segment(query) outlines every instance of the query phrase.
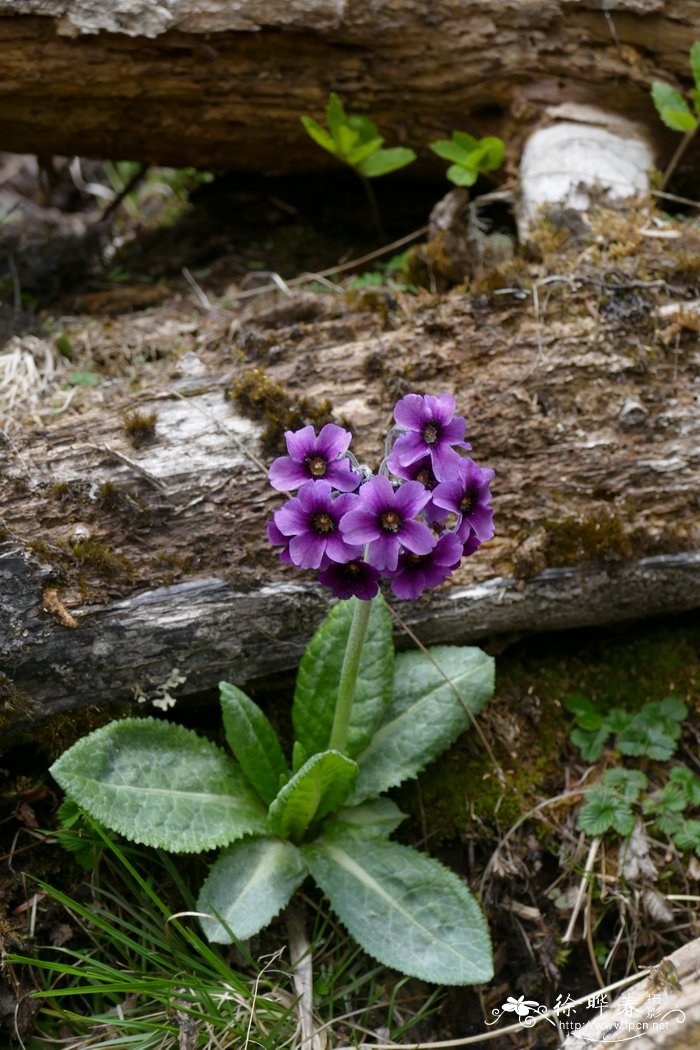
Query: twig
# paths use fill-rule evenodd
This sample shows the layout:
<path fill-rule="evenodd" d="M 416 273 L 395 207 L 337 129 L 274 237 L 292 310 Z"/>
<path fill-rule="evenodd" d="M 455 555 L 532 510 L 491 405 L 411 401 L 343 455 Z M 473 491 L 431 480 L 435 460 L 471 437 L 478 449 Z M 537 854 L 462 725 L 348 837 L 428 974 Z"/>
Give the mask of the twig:
<path fill-rule="evenodd" d="M 426 234 L 430 228 L 426 225 L 378 249 L 342 264 L 313 273 L 304 274 L 286 281 L 287 287 L 296 287 L 320 278 L 324 278 L 345 272 L 365 263 L 380 257 Z M 234 301 L 241 299 L 259 295 L 276 289 L 277 285 L 273 283 L 264 285 L 258 288 L 239 292 L 231 297 Z"/>
<path fill-rule="evenodd" d="M 683 155 L 697 133 L 700 123 L 696 123 L 696 126 L 690 131 L 686 132 L 674 153 L 664 173 L 659 191 L 664 191 L 676 169 Z"/>
<path fill-rule="evenodd" d="M 356 1050 L 443 1050 L 447 1048 L 467 1046 L 499 1039 L 505 1035 L 530 1030 L 542 1020 L 558 1017 L 560 1013 L 571 1011 L 589 1002 L 590 993 L 572 1002 L 567 1002 L 565 1008 L 556 1007 L 529 1017 L 531 1024 L 516 1023 L 494 1031 L 458 1039 L 408 1044 L 390 1043 L 360 1043 Z M 653 970 L 647 968 L 634 975 L 628 976 L 601 989 L 599 994 L 606 994 L 640 981 L 649 975 Z M 342 1047 L 338 1050 L 349 1050 L 349 1048 Z"/>
<path fill-rule="evenodd" d="M 571 939 L 573 935 L 573 931 L 585 894 L 590 882 L 589 877 L 593 867 L 601 841 L 600 837 L 596 836 L 591 843 L 583 873 L 571 916 L 565 933 L 562 939 L 562 944 L 567 944 Z"/>
<path fill-rule="evenodd" d="M 212 308 L 211 302 L 201 287 L 196 281 L 187 267 L 182 267 L 181 272 L 187 282 L 193 290 L 200 305 L 206 312 L 210 312 Z"/>
<path fill-rule="evenodd" d="M 120 452 L 104 444 L 100 445 L 97 444 L 87 443 L 86 447 L 92 448 L 109 454 L 116 458 L 126 465 L 141 476 L 161 492 L 168 494 L 168 488 L 162 481 L 135 462 Z"/>
<path fill-rule="evenodd" d="M 148 171 L 148 165 L 143 163 L 103 211 L 97 221 L 96 225 L 102 225 L 110 220 L 125 198 L 132 192 Z"/>
<path fill-rule="evenodd" d="M 463 707 L 469 718 L 473 727 L 477 732 L 483 745 L 489 756 L 502 787 L 506 787 L 506 777 L 504 771 L 498 762 L 490 745 L 473 713 L 450 678 L 446 675 L 439 663 L 435 660 L 427 648 L 393 607 L 389 606 L 389 611 L 403 630 L 427 657 L 439 672 Z"/>

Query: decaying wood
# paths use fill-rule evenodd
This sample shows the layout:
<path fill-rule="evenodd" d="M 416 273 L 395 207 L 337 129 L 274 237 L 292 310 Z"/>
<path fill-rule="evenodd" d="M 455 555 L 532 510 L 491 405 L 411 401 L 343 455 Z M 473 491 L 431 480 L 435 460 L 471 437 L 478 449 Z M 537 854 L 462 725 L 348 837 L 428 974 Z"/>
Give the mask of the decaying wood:
<path fill-rule="evenodd" d="M 610 1005 L 608 997 L 595 1018 L 573 1032 L 577 1020 L 573 1013 L 566 1018 L 568 1035 L 560 1050 L 578 1050 L 582 1047 L 597 1050 L 619 1045 L 632 1046 L 640 1050 L 694 1050 L 700 1043 L 700 938 L 696 938 L 673 953 L 652 969 L 648 977 L 620 993 Z"/>
<path fill-rule="evenodd" d="M 422 150 L 421 164 L 442 167 L 425 149 L 426 143 L 468 123 L 471 131 L 502 135 L 517 158 L 522 135 L 537 122 L 546 106 L 578 101 L 610 108 L 613 90 L 615 110 L 647 125 L 671 154 L 675 141 L 656 118 L 648 93 L 653 78 L 689 83 L 688 50 L 697 34 L 700 6 L 696 0 L 623 0 L 602 4 L 597 0 L 500 0 L 436 0 L 428 5 L 419 0 L 367 4 L 364 0 L 242 0 L 148 4 L 127 0 L 105 3 L 100 0 L 0 0 L 0 38 L 4 72 L 0 88 L 0 136 L 5 150 L 139 159 L 152 162 L 257 170 L 267 173 L 306 171 L 332 162 L 307 137 L 299 125 L 299 114 L 321 115 L 330 90 L 339 91 L 351 109 L 371 114 L 391 144 L 406 144 Z"/>
<path fill-rule="evenodd" d="M 694 310 L 681 283 L 637 274 L 669 263 L 655 239 L 638 233 L 634 248 L 598 270 L 573 249 L 580 273 L 567 264 L 566 276 L 533 268 L 529 282 L 486 284 L 443 296 L 374 290 L 346 295 L 299 293 L 288 299 L 206 312 L 196 303 L 168 302 L 145 315 L 128 315 L 105 322 L 98 337 L 93 323 L 73 321 L 69 336 L 77 359 L 99 341 L 101 357 L 129 377 L 131 353 L 141 362 L 157 349 L 163 360 L 142 370 L 142 390 L 135 394 L 119 379 L 78 393 L 65 412 L 9 425 L 0 452 L 0 503 L 5 534 L 0 563 L 0 666 L 7 736 L 46 716 L 89 704 L 168 698 L 174 669 L 187 680 L 174 691 L 184 697 L 214 687 L 223 676 L 239 683 L 292 668 L 330 600 L 310 575 L 279 564 L 266 542 L 263 526 L 283 498 L 267 486 L 264 467 L 283 447 L 264 438 L 264 411 L 274 421 L 334 418 L 353 427 L 357 457 L 377 468 L 394 401 L 406 391 L 455 391 L 477 461 L 493 466 L 497 536 L 463 564 L 448 585 L 414 603 L 397 603 L 397 609 L 425 642 L 461 642 L 493 635 L 606 623 L 697 607 L 700 588 L 697 494 L 700 490 L 700 422 L 697 411 L 700 359 Z M 156 414 L 154 433 L 135 445 L 126 422 L 133 411 Z M 601 228 L 628 221 L 610 212 Z M 687 236 L 676 230 L 679 259 Z M 234 382 L 243 401 L 228 396 Z M 632 235 L 625 226 L 614 246 Z"/>

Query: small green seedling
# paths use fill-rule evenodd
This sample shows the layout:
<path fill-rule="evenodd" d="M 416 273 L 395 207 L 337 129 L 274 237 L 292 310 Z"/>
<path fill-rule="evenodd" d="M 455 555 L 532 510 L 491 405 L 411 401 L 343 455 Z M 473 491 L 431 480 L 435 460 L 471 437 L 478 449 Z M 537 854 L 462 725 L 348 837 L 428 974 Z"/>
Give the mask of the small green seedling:
<path fill-rule="evenodd" d="M 643 755 L 658 761 L 667 761 L 674 754 L 681 731 L 681 724 L 688 713 L 686 705 L 678 698 L 672 697 L 644 704 L 638 712 L 631 712 L 621 708 L 613 708 L 603 715 L 586 697 L 572 695 L 563 700 L 564 707 L 575 715 L 575 725 L 570 734 L 571 740 L 581 751 L 583 758 L 587 761 L 595 761 L 601 756 L 610 736 L 614 736 L 616 749 L 626 755 L 639 756 Z"/>
<path fill-rule="evenodd" d="M 584 803 L 579 813 L 578 822 L 580 830 L 591 836 L 601 836 L 612 829 L 625 838 L 631 836 L 636 820 L 635 808 L 641 806 L 642 814 L 653 823 L 659 832 L 669 836 L 679 850 L 693 850 L 700 857 L 700 820 L 685 816 L 686 811 L 696 811 L 700 805 L 700 781 L 686 766 L 674 766 L 665 785 L 657 790 L 648 794 L 648 779 L 642 771 L 619 768 L 607 770 L 596 784 L 586 790 Z"/>
<path fill-rule="evenodd" d="M 375 197 L 368 180 L 385 175 L 404 167 L 416 160 L 416 154 L 412 149 L 404 147 L 383 148 L 384 139 L 379 133 L 376 124 L 367 117 L 359 114 L 347 114 L 338 95 L 331 92 L 326 110 L 327 129 L 310 116 L 301 116 L 301 123 L 311 138 L 322 148 L 353 169 L 363 182 L 376 225 L 381 228 Z"/>
<path fill-rule="evenodd" d="M 440 140 L 430 143 L 430 149 L 440 157 L 451 162 L 446 174 L 448 179 L 456 185 L 464 187 L 472 186 L 483 172 L 495 170 L 503 164 L 505 151 L 504 142 L 500 138 L 492 136 L 477 139 L 465 132 L 453 131 L 450 140 Z"/>
<path fill-rule="evenodd" d="M 693 112 L 684 97 L 670 84 L 657 80 L 652 83 L 651 95 L 657 111 L 664 124 L 672 130 L 683 133 L 684 137 L 673 156 L 664 174 L 661 189 L 665 188 L 682 155 L 697 131 L 700 119 L 700 41 L 694 41 L 689 53 L 690 65 L 695 85 L 690 94 L 693 105 Z"/>

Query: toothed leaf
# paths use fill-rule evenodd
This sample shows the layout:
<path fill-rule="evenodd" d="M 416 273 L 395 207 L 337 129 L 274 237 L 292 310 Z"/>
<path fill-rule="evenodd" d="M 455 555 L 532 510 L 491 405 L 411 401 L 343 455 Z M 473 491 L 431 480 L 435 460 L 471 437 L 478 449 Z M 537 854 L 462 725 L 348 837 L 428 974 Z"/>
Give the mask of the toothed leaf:
<path fill-rule="evenodd" d="M 318 821 L 341 806 L 348 796 L 357 774 L 357 764 L 338 751 L 330 750 L 312 756 L 279 792 L 269 809 L 267 824 L 270 834 L 299 841 L 312 822 Z"/>
<path fill-rule="evenodd" d="M 396 656 L 393 698 L 379 727 L 368 746 L 357 758 L 360 769 L 352 799 L 355 803 L 375 796 L 417 774 L 434 758 L 448 747 L 471 723 L 464 705 L 476 716 L 494 690 L 494 660 L 478 648 L 466 647 L 436 646 L 429 650 L 429 655 L 416 651 L 401 653 Z"/>
<path fill-rule="evenodd" d="M 150 718 L 138 719 L 131 718 L 111 723 L 80 739 L 54 763 L 50 771 L 62 788 L 93 818 L 135 842 L 178 852 L 197 852 L 226 845 L 247 834 L 265 833 L 265 810 L 237 764 L 218 747 L 184 727 Z"/>
<path fill-rule="evenodd" d="M 227 742 L 246 776 L 264 802 L 269 805 L 278 792 L 281 778 L 288 776 L 289 770 L 279 741 L 268 719 L 257 705 L 248 696 L 235 686 L 222 681 L 219 685 L 223 720 Z"/>
<path fill-rule="evenodd" d="M 329 821 L 322 838 L 300 848 L 311 874 L 331 902 L 331 906 L 354 939 L 375 959 L 406 974 L 437 983 L 460 985 L 485 982 L 491 979 L 493 972 L 489 935 L 479 906 L 467 888 L 455 874 L 438 862 L 406 846 L 390 842 L 362 828 Z"/>
<path fill-rule="evenodd" d="M 254 935 L 271 921 L 286 905 L 308 872 L 299 851 L 293 844 L 274 838 L 258 838 L 235 843 L 219 856 L 212 866 L 199 894 L 197 909 L 212 916 L 199 918 L 208 941 L 219 943 L 232 943 L 231 933 L 239 940 L 244 940 Z"/>

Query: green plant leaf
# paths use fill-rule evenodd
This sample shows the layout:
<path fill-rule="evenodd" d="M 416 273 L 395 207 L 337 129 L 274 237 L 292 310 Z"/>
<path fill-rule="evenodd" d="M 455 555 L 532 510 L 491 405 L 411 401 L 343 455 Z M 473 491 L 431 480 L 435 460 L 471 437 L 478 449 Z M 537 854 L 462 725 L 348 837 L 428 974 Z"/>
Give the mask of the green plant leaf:
<path fill-rule="evenodd" d="M 693 819 L 684 821 L 679 828 L 673 832 L 673 840 L 676 846 L 680 849 L 693 849 L 698 856 L 700 856 L 700 820 Z"/>
<path fill-rule="evenodd" d="M 465 152 L 470 153 L 478 146 L 479 140 L 468 133 L 460 131 L 453 131 L 451 136 L 453 141 L 465 151 Z"/>
<path fill-rule="evenodd" d="M 359 133 L 348 125 L 344 125 L 339 128 L 338 139 L 338 154 L 344 161 L 348 162 L 348 157 L 352 149 L 359 141 Z"/>
<path fill-rule="evenodd" d="M 391 799 L 383 797 L 368 800 L 355 806 L 344 807 L 336 811 L 333 818 L 336 821 L 358 825 L 380 835 L 389 836 L 402 822 L 407 817 Z"/>
<path fill-rule="evenodd" d="M 619 768 L 607 770 L 603 775 L 599 783 L 607 789 L 630 802 L 636 802 L 640 794 L 647 788 L 648 782 L 646 775 L 639 770 L 631 770 Z"/>
<path fill-rule="evenodd" d="M 694 130 L 697 124 L 697 120 L 691 113 L 687 103 L 681 94 L 669 84 L 659 81 L 653 81 L 651 94 L 658 113 L 664 123 L 674 131 L 688 132 Z"/>
<path fill-rule="evenodd" d="M 380 149 L 384 140 L 382 137 L 377 137 L 354 147 L 349 153 L 346 159 L 349 164 L 355 167 L 376 151 Z"/>
<path fill-rule="evenodd" d="M 334 141 L 340 148 L 341 140 L 340 135 L 342 127 L 346 125 L 348 121 L 342 102 L 336 93 L 330 92 L 326 110 L 326 116 L 329 130 Z"/>
<path fill-rule="evenodd" d="M 478 178 L 478 171 L 457 164 L 453 164 L 446 170 L 446 176 L 454 185 L 469 187 L 475 184 Z"/>
<path fill-rule="evenodd" d="M 465 706 L 476 716 L 494 690 L 494 660 L 476 647 L 437 646 L 431 648 L 427 655 L 419 651 L 401 653 L 396 656 L 393 699 L 368 747 L 358 757 L 360 769 L 352 800 L 358 802 L 375 796 L 417 774 L 434 758 L 448 747 L 471 723 Z"/>
<path fill-rule="evenodd" d="M 700 91 L 700 40 L 694 42 L 690 50 L 690 64 L 696 88 Z"/>
<path fill-rule="evenodd" d="M 379 132 L 376 124 L 364 114 L 352 114 L 347 117 L 347 122 L 350 127 L 358 133 L 359 141 L 364 143 L 371 140 L 375 140 L 379 137 Z"/>
<path fill-rule="evenodd" d="M 343 659 L 353 613 L 353 603 L 341 601 L 334 606 L 311 640 L 302 658 L 297 677 L 292 712 L 295 736 L 309 756 L 325 750 L 329 743 Z M 391 699 L 394 665 L 391 621 L 383 598 L 379 595 L 373 602 L 356 684 L 355 696 L 347 739 L 347 753 L 351 758 L 367 746 Z"/>
<path fill-rule="evenodd" d="M 453 141 L 449 140 L 438 140 L 429 144 L 429 147 L 435 154 L 443 159 L 453 162 L 461 166 L 467 165 L 471 151 L 464 148 Z"/>
<path fill-rule="evenodd" d="M 603 752 L 604 748 L 609 735 L 609 729 L 607 725 L 603 725 L 600 729 L 592 731 L 575 728 L 570 732 L 570 738 L 573 744 L 579 748 L 585 761 L 591 762 L 597 760 Z"/>
<path fill-rule="evenodd" d="M 575 715 L 576 725 L 585 730 L 590 731 L 599 729 L 603 724 L 604 719 L 602 715 L 588 699 L 577 694 L 573 694 L 563 698 L 562 703 L 564 708 Z"/>
<path fill-rule="evenodd" d="M 338 156 L 338 148 L 332 136 L 315 120 L 311 117 L 307 116 L 301 116 L 300 120 L 305 130 L 313 140 L 318 145 L 334 156 Z"/>
<path fill-rule="evenodd" d="M 620 834 L 626 837 L 630 835 L 634 828 L 634 814 L 629 803 L 616 798 L 610 793 L 596 787 L 589 790 L 587 799 L 579 812 L 578 823 L 580 830 L 591 836 L 599 836 L 610 830 L 616 830 Z"/>
<path fill-rule="evenodd" d="M 688 804 L 694 807 L 700 806 L 700 779 L 693 774 L 691 770 L 684 766 L 674 766 L 670 774 L 669 779 L 671 783 L 679 785 L 684 791 Z"/>
<path fill-rule="evenodd" d="M 267 806 L 277 796 L 281 777 L 288 777 L 289 771 L 280 743 L 268 719 L 260 709 L 248 696 L 235 686 L 225 682 L 219 683 L 224 728 L 229 746 L 239 762 L 244 773 Z"/>
<path fill-rule="evenodd" d="M 199 918 L 207 940 L 218 943 L 232 943 L 231 933 L 239 940 L 246 940 L 268 924 L 286 905 L 308 873 L 298 849 L 293 844 L 274 838 L 257 838 L 236 843 L 220 854 L 211 867 L 201 889 L 197 904 L 197 910 L 211 916 Z"/>
<path fill-rule="evenodd" d="M 217 746 L 181 726 L 149 718 L 131 718 L 111 723 L 80 739 L 53 764 L 50 771 L 62 788 L 97 821 L 139 843 L 176 852 L 198 852 L 228 844 L 245 835 L 265 833 L 265 811 L 237 764 Z"/>
<path fill-rule="evenodd" d="M 306 762 L 308 757 L 302 744 L 298 740 L 293 743 L 292 760 L 292 773 L 295 774 L 304 764 Z"/>
<path fill-rule="evenodd" d="M 329 813 L 339 808 L 349 795 L 357 774 L 357 764 L 338 751 L 330 750 L 312 756 L 292 778 L 281 789 L 269 809 L 267 824 L 270 834 L 299 841 L 311 824 L 320 820 Z"/>
<path fill-rule="evenodd" d="M 372 178 L 381 176 L 404 167 L 416 160 L 416 153 L 411 149 L 403 147 L 395 147 L 386 149 L 379 149 L 357 166 L 358 170 L 367 178 Z"/>
<path fill-rule="evenodd" d="M 502 165 L 505 155 L 505 145 L 502 139 L 494 136 L 487 136 L 479 140 L 476 152 L 478 155 L 478 167 L 480 171 L 488 171 L 497 169 Z"/>
<path fill-rule="evenodd" d="M 434 859 L 426 857 L 409 847 L 390 842 L 362 828 L 331 821 L 324 830 L 323 838 L 300 848 L 311 874 L 328 898 L 334 911 L 360 946 L 377 960 L 406 974 L 437 983 L 458 985 L 486 982 L 493 976 L 490 940 L 481 910 L 471 893 L 456 875 Z"/>

